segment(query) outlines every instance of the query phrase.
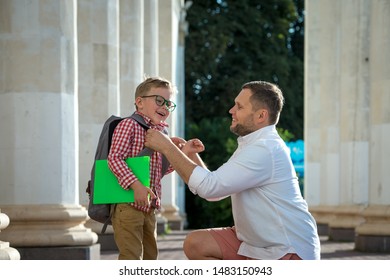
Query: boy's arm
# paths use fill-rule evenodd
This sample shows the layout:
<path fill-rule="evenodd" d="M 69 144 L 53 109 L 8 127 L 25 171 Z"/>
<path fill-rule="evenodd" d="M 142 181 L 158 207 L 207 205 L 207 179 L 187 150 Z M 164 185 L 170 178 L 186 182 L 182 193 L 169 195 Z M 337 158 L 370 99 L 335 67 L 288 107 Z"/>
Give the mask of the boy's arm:
<path fill-rule="evenodd" d="M 192 160 L 197 164 L 202 167 L 207 169 L 206 165 L 205 164 L 199 155 L 199 153 L 204 151 L 206 149 L 205 148 L 202 142 L 198 139 L 190 139 L 192 140 L 188 140 L 181 149 L 183 153 L 184 153 Z"/>
<path fill-rule="evenodd" d="M 192 139 L 187 141 L 182 138 L 178 137 L 171 137 L 172 142 L 186 155 L 198 165 L 202 167 L 207 169 L 206 165 L 205 164 L 199 155 L 199 153 L 204 152 L 205 148 L 202 142 L 198 139 Z"/>
<path fill-rule="evenodd" d="M 118 124 L 114 131 L 112 138 L 112 142 L 109 154 L 107 159 L 109 168 L 114 174 L 117 178 L 120 185 L 125 189 L 129 189 L 131 184 L 137 180 L 136 176 L 132 172 L 129 168 L 124 160 L 130 152 L 133 135 L 133 127 L 131 122 L 129 119 L 125 119 Z"/>

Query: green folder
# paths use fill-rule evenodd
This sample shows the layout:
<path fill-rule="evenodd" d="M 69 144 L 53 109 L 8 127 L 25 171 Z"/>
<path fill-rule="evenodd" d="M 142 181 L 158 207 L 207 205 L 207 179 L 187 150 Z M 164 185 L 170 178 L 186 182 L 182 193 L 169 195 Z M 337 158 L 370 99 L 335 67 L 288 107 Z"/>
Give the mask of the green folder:
<path fill-rule="evenodd" d="M 120 186 L 116 177 L 109 168 L 108 165 L 107 160 L 96 160 L 95 165 L 94 191 L 93 196 L 93 204 L 101 204 L 124 203 L 134 202 L 134 190 L 125 190 Z M 133 157 L 125 160 L 131 170 L 141 183 L 146 187 L 150 187 L 150 156 L 142 156 L 140 157 Z"/>

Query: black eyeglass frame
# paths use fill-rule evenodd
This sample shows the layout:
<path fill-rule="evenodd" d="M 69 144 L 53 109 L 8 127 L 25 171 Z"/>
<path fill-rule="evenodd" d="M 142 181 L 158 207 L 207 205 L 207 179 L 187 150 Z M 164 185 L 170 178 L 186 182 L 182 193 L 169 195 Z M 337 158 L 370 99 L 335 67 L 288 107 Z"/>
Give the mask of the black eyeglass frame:
<path fill-rule="evenodd" d="M 176 105 L 173 101 L 167 100 L 162 96 L 160 95 L 147 95 L 143 96 L 139 96 L 142 98 L 155 97 L 155 101 L 156 105 L 161 106 L 165 105 L 165 106 L 169 112 L 173 112 L 175 110 L 176 106 Z"/>

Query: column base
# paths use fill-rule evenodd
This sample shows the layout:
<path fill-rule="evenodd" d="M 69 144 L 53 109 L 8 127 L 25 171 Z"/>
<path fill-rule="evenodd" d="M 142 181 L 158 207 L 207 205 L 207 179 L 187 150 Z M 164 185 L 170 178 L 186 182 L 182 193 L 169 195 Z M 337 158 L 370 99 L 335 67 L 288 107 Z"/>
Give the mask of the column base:
<path fill-rule="evenodd" d="M 329 234 L 329 228 L 328 224 L 317 224 L 317 229 L 318 235 L 323 236 L 328 236 Z"/>
<path fill-rule="evenodd" d="M 356 250 L 360 251 L 369 252 L 390 252 L 390 205 L 369 205 L 363 213 L 364 219 L 365 217 L 365 222 L 356 228 L 355 246 Z"/>
<path fill-rule="evenodd" d="M 175 221 L 168 221 L 169 229 L 174 230 L 182 231 L 184 227 L 183 225 L 183 221 L 181 220 L 177 220 Z"/>
<path fill-rule="evenodd" d="M 116 245 L 113 233 L 110 233 L 106 234 L 98 234 L 98 243 L 99 243 L 101 247 L 101 251 L 118 251 L 117 245 Z"/>
<path fill-rule="evenodd" d="M 390 236 L 377 236 L 361 235 L 357 235 L 355 238 L 355 248 L 357 251 L 368 252 L 372 252 L 389 253 L 390 251 Z"/>
<path fill-rule="evenodd" d="M 334 208 L 333 212 L 335 216 L 328 224 L 329 228 L 329 239 L 333 241 L 348 242 L 354 242 L 355 236 L 355 229 L 365 221 L 362 214 L 365 208 L 365 205 L 339 205 Z"/>
<path fill-rule="evenodd" d="M 20 252 L 21 260 L 100 260 L 100 244 L 93 244 L 95 245 L 87 246 L 61 247 L 20 247 L 16 249 Z"/>
<path fill-rule="evenodd" d="M 183 230 L 183 217 L 180 216 L 179 212 L 179 208 L 173 205 L 164 205 L 164 211 L 163 215 L 166 219 L 168 223 L 168 226 L 170 230 Z"/>
<path fill-rule="evenodd" d="M 333 241 L 348 242 L 353 242 L 355 238 L 355 229 L 353 228 L 330 228 L 329 231 L 329 240 Z"/>
<path fill-rule="evenodd" d="M 164 234 L 167 232 L 168 228 L 168 224 L 166 218 L 160 215 L 157 215 L 157 235 Z"/>
<path fill-rule="evenodd" d="M 15 248 L 9 247 L 9 242 L 4 242 L 0 241 L 0 260 L 20 260 L 20 254 Z"/>
<path fill-rule="evenodd" d="M 322 236 L 328 236 L 329 232 L 329 224 L 335 217 L 334 213 L 333 212 L 334 206 L 331 206 L 320 205 L 316 206 L 313 206 L 309 208 L 309 210 L 313 216 L 316 221 L 318 234 Z"/>
<path fill-rule="evenodd" d="M 67 247 L 90 246 L 97 242 L 97 235 L 89 229 L 84 226 L 87 216 L 87 209 L 78 205 L 67 205 L 57 204 L 55 205 L 15 205 L 5 206 L 1 209 L 8 215 L 11 222 L 7 229 L 0 234 L 2 240 L 6 240 L 14 247 L 22 248 L 47 247 Z"/>

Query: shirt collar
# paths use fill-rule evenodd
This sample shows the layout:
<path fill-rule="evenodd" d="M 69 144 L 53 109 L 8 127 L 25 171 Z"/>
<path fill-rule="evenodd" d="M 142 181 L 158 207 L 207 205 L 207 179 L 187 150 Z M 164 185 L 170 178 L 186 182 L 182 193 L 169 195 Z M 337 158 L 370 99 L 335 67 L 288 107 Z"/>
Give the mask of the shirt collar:
<path fill-rule="evenodd" d="M 271 132 L 276 132 L 276 126 L 274 125 L 270 125 L 265 127 L 264 127 L 257 130 L 251 133 L 244 136 L 240 136 L 237 138 L 238 144 L 242 144 L 249 143 L 264 137 Z"/>
<path fill-rule="evenodd" d="M 156 125 L 152 123 L 151 119 L 149 117 L 142 113 L 138 111 L 135 112 L 135 113 L 143 117 L 147 125 L 152 128 L 157 128 L 158 130 L 162 130 L 169 127 L 168 123 L 164 122 L 161 123 Z"/>

